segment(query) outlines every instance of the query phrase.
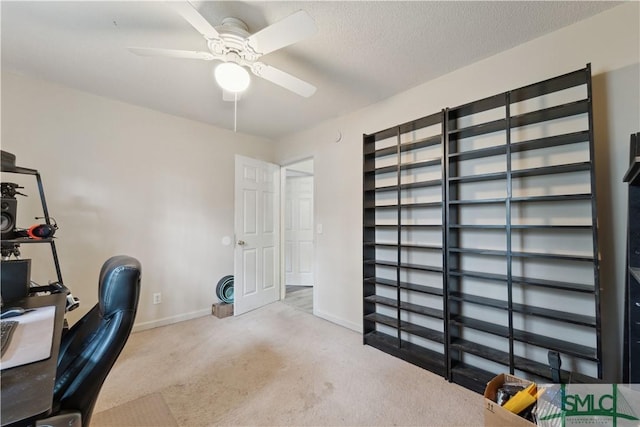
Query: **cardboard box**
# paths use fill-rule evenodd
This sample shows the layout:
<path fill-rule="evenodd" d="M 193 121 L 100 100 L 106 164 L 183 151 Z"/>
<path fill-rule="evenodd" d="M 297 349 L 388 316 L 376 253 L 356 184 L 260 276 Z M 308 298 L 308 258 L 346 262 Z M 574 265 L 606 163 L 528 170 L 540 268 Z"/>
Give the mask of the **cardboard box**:
<path fill-rule="evenodd" d="M 231 316 L 233 316 L 234 312 L 233 304 L 221 303 L 216 303 L 212 305 L 212 315 L 214 315 L 219 318 L 223 318 Z"/>
<path fill-rule="evenodd" d="M 496 395 L 499 388 L 506 382 L 520 384 L 524 386 L 531 384 L 532 382 L 509 374 L 500 374 L 487 383 L 484 395 L 484 423 L 485 427 L 535 427 L 535 424 L 501 407 L 496 401 Z"/>

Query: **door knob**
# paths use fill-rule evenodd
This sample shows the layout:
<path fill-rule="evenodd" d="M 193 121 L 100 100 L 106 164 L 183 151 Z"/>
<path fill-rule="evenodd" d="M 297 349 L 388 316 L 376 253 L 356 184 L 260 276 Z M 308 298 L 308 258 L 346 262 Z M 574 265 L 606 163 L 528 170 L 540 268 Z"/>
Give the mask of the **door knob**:
<path fill-rule="evenodd" d="M 245 242 L 243 240 L 239 240 L 237 243 L 238 245 L 243 246 L 245 245 Z"/>

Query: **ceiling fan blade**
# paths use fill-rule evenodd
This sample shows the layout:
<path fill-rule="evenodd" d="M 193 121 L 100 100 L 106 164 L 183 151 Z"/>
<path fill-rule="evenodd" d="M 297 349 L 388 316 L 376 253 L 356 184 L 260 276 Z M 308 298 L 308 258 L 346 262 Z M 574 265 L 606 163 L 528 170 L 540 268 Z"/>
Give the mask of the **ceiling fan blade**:
<path fill-rule="evenodd" d="M 129 47 L 127 49 L 136 55 L 145 56 L 158 56 L 174 58 L 189 59 L 212 60 L 217 58 L 209 52 L 199 51 L 193 51 L 181 50 L 158 48 L 151 48 Z"/>
<path fill-rule="evenodd" d="M 220 36 L 216 29 L 204 18 L 192 4 L 187 1 L 169 1 L 168 4 L 190 24 L 207 39 L 219 39 Z"/>
<path fill-rule="evenodd" d="M 256 75 L 293 92 L 304 97 L 309 97 L 316 92 L 316 87 L 308 83 L 279 69 L 262 63 L 257 62 L 252 65 L 252 72 Z"/>
<path fill-rule="evenodd" d="M 293 14 L 263 29 L 247 38 L 248 44 L 257 53 L 264 55 L 307 38 L 317 32 L 317 27 L 312 17 L 306 11 L 300 10 Z"/>

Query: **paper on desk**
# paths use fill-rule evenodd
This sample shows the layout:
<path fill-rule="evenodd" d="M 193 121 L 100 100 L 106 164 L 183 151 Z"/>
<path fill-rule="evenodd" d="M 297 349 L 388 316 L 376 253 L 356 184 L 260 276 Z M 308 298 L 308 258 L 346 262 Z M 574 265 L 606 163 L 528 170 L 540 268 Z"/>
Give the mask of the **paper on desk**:
<path fill-rule="evenodd" d="M 0 366 L 2 370 L 46 359 L 50 357 L 51 351 L 55 317 L 55 306 L 45 306 L 26 313 L 20 316 L 11 318 L 11 320 L 17 320 L 19 324 L 13 334 L 9 346 L 5 351 L 0 360 Z"/>

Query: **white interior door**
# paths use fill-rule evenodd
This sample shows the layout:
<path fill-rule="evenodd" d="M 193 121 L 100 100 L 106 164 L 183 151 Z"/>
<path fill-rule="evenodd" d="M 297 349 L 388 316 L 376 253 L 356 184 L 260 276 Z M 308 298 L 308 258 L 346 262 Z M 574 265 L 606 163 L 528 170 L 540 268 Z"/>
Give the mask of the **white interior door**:
<path fill-rule="evenodd" d="M 234 271 L 234 315 L 238 315 L 279 300 L 280 295 L 279 264 L 280 250 L 279 246 L 280 166 L 241 156 L 236 156 L 235 165 L 235 233 L 236 237 Z"/>
<path fill-rule="evenodd" d="M 288 176 L 286 184 L 285 207 L 286 205 L 285 220 L 285 285 L 312 286 L 314 282 L 313 265 L 314 237 L 313 222 L 313 176 Z"/>

